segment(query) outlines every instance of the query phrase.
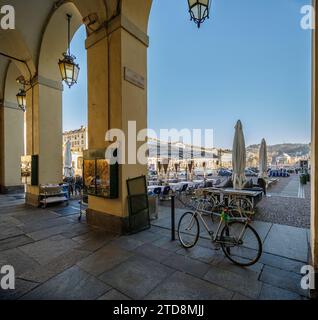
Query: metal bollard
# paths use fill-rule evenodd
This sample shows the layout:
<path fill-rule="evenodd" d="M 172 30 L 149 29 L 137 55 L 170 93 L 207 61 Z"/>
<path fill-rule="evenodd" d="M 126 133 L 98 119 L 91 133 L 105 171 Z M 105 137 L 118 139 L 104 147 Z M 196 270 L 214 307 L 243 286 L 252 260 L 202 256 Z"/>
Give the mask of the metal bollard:
<path fill-rule="evenodd" d="M 171 241 L 175 241 L 176 240 L 175 237 L 175 195 L 171 195 Z"/>

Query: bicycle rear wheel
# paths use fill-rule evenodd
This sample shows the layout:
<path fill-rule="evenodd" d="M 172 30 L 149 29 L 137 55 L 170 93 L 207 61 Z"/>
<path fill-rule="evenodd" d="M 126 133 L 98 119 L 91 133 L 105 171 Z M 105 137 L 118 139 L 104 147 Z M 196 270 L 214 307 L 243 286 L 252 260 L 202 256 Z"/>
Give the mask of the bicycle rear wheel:
<path fill-rule="evenodd" d="M 247 267 L 255 264 L 260 258 L 262 254 L 262 242 L 257 232 L 248 224 L 238 221 L 234 221 L 229 223 L 225 225 L 221 233 L 221 246 L 224 253 L 229 260 L 238 265 Z"/>
<path fill-rule="evenodd" d="M 195 246 L 199 238 L 200 229 L 199 222 L 195 213 L 191 212 L 186 212 L 181 218 L 178 225 L 178 233 L 179 239 L 181 243 L 184 248 L 191 248 Z"/>

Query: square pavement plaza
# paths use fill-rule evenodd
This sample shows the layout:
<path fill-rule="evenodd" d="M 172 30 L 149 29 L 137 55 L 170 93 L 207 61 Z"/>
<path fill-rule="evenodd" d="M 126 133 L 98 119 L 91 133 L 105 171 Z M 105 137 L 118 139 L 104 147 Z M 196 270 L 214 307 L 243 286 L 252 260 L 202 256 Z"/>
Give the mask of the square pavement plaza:
<path fill-rule="evenodd" d="M 0 196 L 0 266 L 13 265 L 16 273 L 16 289 L 12 291 L 0 290 L 0 300 L 129 300 L 254 300 L 298 300 L 307 299 L 307 292 L 300 288 L 301 275 L 300 271 L 302 266 L 307 264 L 309 230 L 261 222 L 254 222 L 254 226 L 260 234 L 264 244 L 264 252 L 260 261 L 252 267 L 242 268 L 234 265 L 226 259 L 221 251 L 214 250 L 209 240 L 201 237 L 195 249 L 187 250 L 182 249 L 178 241 L 171 242 L 170 237 L 168 208 L 160 208 L 166 211 L 150 230 L 130 236 L 117 236 L 87 225 L 85 219 L 79 224 L 78 219 L 79 210 L 77 202 L 71 202 L 68 207 L 53 207 L 45 210 L 25 206 L 22 195 L 10 196 Z M 178 209 L 176 214 L 178 219 L 183 211 Z"/>

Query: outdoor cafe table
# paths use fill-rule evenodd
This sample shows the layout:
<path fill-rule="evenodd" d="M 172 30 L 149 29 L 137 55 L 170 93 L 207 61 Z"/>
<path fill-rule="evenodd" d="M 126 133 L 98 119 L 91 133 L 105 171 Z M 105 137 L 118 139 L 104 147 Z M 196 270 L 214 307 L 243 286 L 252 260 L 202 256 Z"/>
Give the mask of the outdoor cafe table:
<path fill-rule="evenodd" d="M 177 183 L 169 183 L 167 186 L 171 186 L 170 187 L 174 192 L 181 189 L 183 186 L 187 184 L 189 187 L 193 187 L 195 184 L 202 183 L 203 185 L 204 181 L 202 180 L 203 181 L 199 180 L 201 181 L 184 181 Z M 161 188 L 161 192 L 163 192 L 163 191 L 166 186 L 165 186 L 157 185 L 150 185 L 152 186 L 148 186 L 148 191 L 152 192 L 157 188 Z"/>
<path fill-rule="evenodd" d="M 226 195 L 229 199 L 229 203 L 232 199 L 239 198 L 246 198 L 250 199 L 252 204 L 253 208 L 255 208 L 255 199 L 262 195 L 262 191 L 238 190 L 230 188 L 223 189 L 211 188 L 209 188 L 203 190 L 207 190 L 210 193 L 220 195 L 222 201 Z"/>
<path fill-rule="evenodd" d="M 197 184 L 201 184 L 199 185 L 202 186 L 204 185 L 204 180 L 195 180 L 193 181 L 184 181 L 176 183 L 170 183 L 168 184 L 174 192 L 181 189 L 184 185 L 188 185 L 189 187 L 193 187 Z M 157 188 L 161 188 L 161 192 L 163 192 L 163 191 L 166 186 L 156 185 L 151 185 L 149 186 L 148 187 L 148 191 L 152 192 Z"/>
<path fill-rule="evenodd" d="M 202 184 L 202 185 L 204 184 L 204 180 L 194 180 L 192 181 L 183 181 L 179 183 L 182 186 L 186 184 L 190 187 L 192 187 L 196 185 L 197 184 Z"/>
<path fill-rule="evenodd" d="M 161 194 L 166 186 L 156 185 L 152 185 L 154 186 L 148 186 L 148 190 L 149 192 L 153 192 L 155 189 L 160 188 L 161 190 Z M 168 185 L 173 191 L 177 191 L 180 187 L 180 184 L 176 183 L 172 183 Z"/>

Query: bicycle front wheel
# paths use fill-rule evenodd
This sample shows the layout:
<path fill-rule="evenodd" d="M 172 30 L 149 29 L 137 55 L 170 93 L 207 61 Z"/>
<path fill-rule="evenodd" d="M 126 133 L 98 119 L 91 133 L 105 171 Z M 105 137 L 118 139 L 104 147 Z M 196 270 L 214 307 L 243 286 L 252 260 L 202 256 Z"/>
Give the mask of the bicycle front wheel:
<path fill-rule="evenodd" d="M 262 242 L 257 232 L 248 224 L 238 221 L 234 221 L 229 223 L 225 225 L 221 233 L 221 246 L 223 251 L 227 258 L 237 265 L 243 266 L 247 267 L 255 264 L 260 258 L 262 254 Z"/>
<path fill-rule="evenodd" d="M 184 248 L 191 248 L 195 246 L 199 238 L 200 229 L 199 222 L 195 213 L 191 212 L 186 212 L 181 218 L 178 225 L 178 233 L 179 239 L 181 243 Z"/>

